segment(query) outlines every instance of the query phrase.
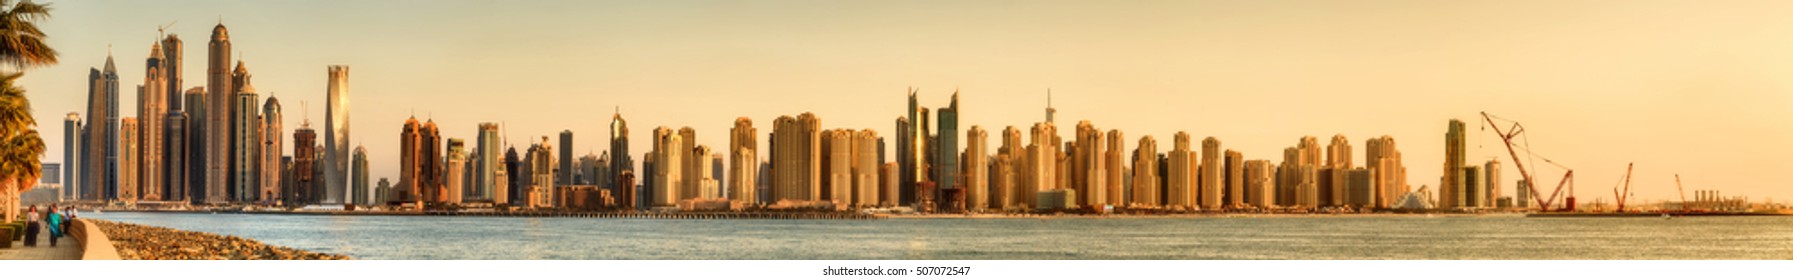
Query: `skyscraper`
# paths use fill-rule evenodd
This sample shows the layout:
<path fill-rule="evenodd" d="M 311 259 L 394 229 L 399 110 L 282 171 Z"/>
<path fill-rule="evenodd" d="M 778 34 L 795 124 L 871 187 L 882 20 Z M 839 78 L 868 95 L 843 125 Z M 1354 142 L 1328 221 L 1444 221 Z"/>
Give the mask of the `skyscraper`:
<path fill-rule="evenodd" d="M 501 161 L 504 167 L 500 169 L 495 177 L 494 194 L 494 204 L 513 204 L 521 199 L 514 199 L 518 197 L 516 189 L 520 186 L 519 182 L 520 178 L 527 177 L 521 171 L 521 159 L 516 151 L 514 147 L 507 147 Z"/>
<path fill-rule="evenodd" d="M 139 124 L 136 118 L 126 117 L 121 120 L 120 129 L 120 137 L 118 157 L 118 175 L 116 179 L 118 185 L 112 194 L 113 200 L 129 203 L 134 203 L 139 199 L 140 189 L 138 173 L 140 163 L 138 149 L 138 137 Z"/>
<path fill-rule="evenodd" d="M 771 201 L 789 200 L 804 201 L 820 200 L 822 168 L 821 132 L 819 119 L 812 114 L 806 112 L 794 118 L 787 115 L 775 119 L 773 132 L 769 144 L 771 148 L 772 182 L 773 195 Z"/>
<path fill-rule="evenodd" d="M 1049 122 L 1040 122 L 1034 124 L 1031 129 L 1031 142 L 1027 147 L 1027 153 L 1025 167 L 1027 167 L 1023 180 L 1030 189 L 1025 201 L 1036 210 L 1041 206 L 1037 200 L 1038 193 L 1064 188 L 1064 184 L 1060 181 L 1059 162 L 1063 154 L 1060 148 L 1062 141 L 1057 132 L 1055 124 Z"/>
<path fill-rule="evenodd" d="M 617 188 L 628 188 L 632 190 L 640 190 L 632 185 L 624 185 L 621 179 L 625 173 L 630 173 L 636 181 L 648 174 L 634 172 L 635 164 L 631 157 L 628 136 L 629 131 L 626 120 L 620 116 L 620 108 L 613 115 L 610 125 L 610 148 L 609 153 L 611 157 L 609 161 L 610 167 L 608 177 L 616 182 L 612 192 L 623 190 Z M 618 199 L 629 199 L 632 206 L 639 206 L 646 203 L 635 203 L 641 201 L 638 191 L 628 191 L 625 196 Z M 631 184 L 636 183 L 632 180 Z"/>
<path fill-rule="evenodd" d="M 118 77 L 112 58 L 109 54 L 103 69 L 90 69 L 89 80 L 88 119 L 85 125 L 87 129 L 85 137 L 86 142 L 84 163 L 86 176 L 83 181 L 85 189 L 81 191 L 84 200 L 107 200 L 113 198 L 117 187 L 117 147 L 118 139 L 117 130 L 119 122 L 118 107 Z"/>
<path fill-rule="evenodd" d="M 878 155 L 881 147 L 878 143 L 879 136 L 870 128 L 856 131 L 851 140 L 853 144 L 852 167 L 852 196 L 856 207 L 870 207 L 878 205 L 880 198 L 877 186 L 880 182 L 878 170 L 881 165 Z"/>
<path fill-rule="evenodd" d="M 966 132 L 966 149 L 962 156 L 963 160 L 964 184 L 967 210 L 977 212 L 989 208 L 990 193 L 989 178 L 989 164 L 987 148 L 988 135 L 981 127 L 973 125 Z"/>
<path fill-rule="evenodd" d="M 188 189 L 187 171 L 189 159 L 187 116 L 185 112 L 171 110 L 167 115 L 164 123 L 166 127 L 164 131 L 164 152 L 163 199 L 167 201 L 187 201 L 188 197 L 186 193 Z"/>
<path fill-rule="evenodd" d="M 309 120 L 304 120 L 299 128 L 294 131 L 293 138 L 293 162 L 291 184 L 292 188 L 285 191 L 288 202 L 309 204 L 321 201 L 319 191 L 322 183 L 318 181 L 319 168 L 318 156 L 322 153 L 318 150 L 316 132 L 309 125 Z"/>
<path fill-rule="evenodd" d="M 1131 177 L 1133 181 L 1131 203 L 1135 205 L 1150 208 L 1159 206 L 1160 197 L 1158 184 L 1159 178 L 1157 163 L 1156 141 L 1149 135 L 1141 137 L 1133 155 L 1132 164 L 1133 173 Z"/>
<path fill-rule="evenodd" d="M 1245 185 L 1244 162 L 1242 153 L 1229 149 L 1225 151 L 1222 186 L 1225 188 L 1220 194 L 1223 206 L 1227 208 L 1241 208 L 1246 204 L 1245 197 Z"/>
<path fill-rule="evenodd" d="M 325 155 L 324 160 L 326 165 L 324 178 L 326 190 L 325 204 L 338 204 L 346 200 L 345 194 L 346 180 L 350 141 L 350 127 L 348 79 L 349 69 L 347 65 L 330 65 L 328 70 L 327 98 L 325 140 Z"/>
<path fill-rule="evenodd" d="M 71 112 L 66 115 L 64 126 L 65 132 L 63 146 L 64 151 L 62 176 L 64 186 L 61 196 L 64 200 L 72 201 L 81 199 L 81 192 L 84 180 L 76 177 L 85 159 L 80 159 L 78 146 L 81 146 L 81 134 L 82 126 L 79 113 Z"/>
<path fill-rule="evenodd" d="M 205 87 L 193 87 L 185 91 L 184 105 L 185 123 L 183 136 L 185 145 L 182 149 L 185 156 L 177 165 L 184 174 L 178 178 L 184 181 L 182 188 L 187 200 L 193 204 L 201 204 L 209 202 L 207 178 L 208 172 L 209 141 L 207 131 L 210 125 L 209 119 L 206 114 L 210 108 Z"/>
<path fill-rule="evenodd" d="M 1273 207 L 1275 203 L 1275 166 L 1268 160 L 1249 160 L 1244 162 L 1243 178 L 1244 176 L 1243 197 L 1244 203 L 1250 207 L 1261 208 Z"/>
<path fill-rule="evenodd" d="M 926 117 L 926 108 L 920 107 L 917 98 L 917 90 L 911 87 L 908 91 L 908 101 L 907 118 L 899 118 L 898 123 L 903 126 L 898 131 L 898 162 L 900 166 L 900 184 L 898 185 L 899 205 L 910 205 L 916 202 L 915 192 L 916 184 L 923 180 L 922 173 L 926 171 L 926 159 L 924 153 L 928 135 Z M 774 165 L 779 164 L 774 159 Z"/>
<path fill-rule="evenodd" d="M 820 158 L 822 170 L 821 199 L 833 201 L 837 205 L 851 205 L 852 200 L 846 192 L 850 192 L 851 184 L 852 144 L 850 140 L 853 132 L 845 129 L 834 129 L 821 132 L 821 149 L 823 153 Z"/>
<path fill-rule="evenodd" d="M 1168 202 L 1165 207 L 1193 209 L 1200 207 L 1200 203 L 1197 199 L 1210 178 L 1201 176 L 1206 174 L 1207 166 L 1202 166 L 1195 152 L 1191 150 L 1191 136 L 1185 132 L 1180 131 L 1173 136 L 1173 147 L 1168 156 L 1168 172 L 1163 175 L 1168 183 L 1165 187 L 1168 191 L 1164 194 Z"/>
<path fill-rule="evenodd" d="M 558 175 L 555 182 L 559 185 L 575 185 L 579 183 L 573 181 L 573 177 L 576 173 L 573 166 L 575 162 L 573 147 L 573 132 L 569 130 L 563 130 L 559 135 Z"/>
<path fill-rule="evenodd" d="M 1444 209 L 1450 209 L 1467 206 L 1465 202 L 1469 200 L 1466 194 L 1462 168 L 1465 164 L 1465 123 L 1456 119 L 1451 119 L 1448 124 L 1448 129 L 1445 135 L 1445 155 L 1444 170 L 1439 189 L 1438 207 Z"/>
<path fill-rule="evenodd" d="M 205 184 L 205 203 L 216 204 L 228 202 L 233 198 L 230 194 L 231 148 L 231 135 L 232 105 L 236 97 L 231 77 L 231 45 L 226 28 L 220 23 L 214 27 L 208 47 L 207 84 L 206 88 L 208 98 L 204 133 L 206 174 L 203 180 Z"/>
<path fill-rule="evenodd" d="M 655 129 L 654 134 L 655 139 L 652 159 L 654 166 L 653 175 L 651 207 L 662 207 L 675 205 L 680 196 L 678 192 L 683 184 L 682 169 L 684 165 L 682 161 L 690 150 L 683 149 L 683 138 L 671 129 L 663 126 Z"/>
<path fill-rule="evenodd" d="M 678 160 L 681 166 L 677 175 L 681 176 L 680 185 L 674 186 L 679 189 L 677 200 L 681 200 L 700 197 L 700 191 L 702 182 L 702 173 L 707 171 L 701 169 L 702 161 L 706 159 L 708 151 L 701 151 L 706 154 L 699 154 L 695 129 L 687 126 L 680 128 L 677 132 L 680 136 L 679 148 L 683 157 Z"/>
<path fill-rule="evenodd" d="M 952 95 L 949 105 L 936 111 L 936 147 L 932 147 L 935 161 L 931 164 L 933 175 L 932 181 L 936 183 L 937 189 L 941 190 L 961 188 L 958 155 L 960 149 L 958 124 L 960 111 L 957 90 Z"/>
<path fill-rule="evenodd" d="M 351 203 L 359 205 L 369 205 L 379 203 L 372 199 L 368 185 L 369 181 L 367 153 L 365 147 L 358 145 L 354 150 L 352 158 L 351 195 Z"/>
<path fill-rule="evenodd" d="M 542 136 L 540 141 L 531 145 L 528 149 L 523 168 L 528 177 L 524 186 L 519 193 L 523 206 L 531 208 L 550 207 L 550 191 L 555 187 L 554 180 L 555 156 L 548 136 Z"/>
<path fill-rule="evenodd" d="M 235 202 L 250 202 L 257 201 L 260 194 L 259 170 L 262 159 L 258 152 L 262 145 L 260 139 L 262 134 L 261 127 L 259 95 L 251 84 L 245 67 L 240 60 L 237 69 L 239 79 L 233 81 L 233 85 L 237 85 L 239 92 L 235 93 L 234 107 L 232 111 L 231 136 L 231 159 L 230 190 Z"/>
<path fill-rule="evenodd" d="M 1222 207 L 1222 194 L 1224 179 L 1224 153 L 1219 140 L 1213 137 L 1206 137 L 1202 143 L 1202 156 L 1199 195 L 1201 208 L 1212 210 Z"/>
<path fill-rule="evenodd" d="M 466 156 L 464 150 L 464 140 L 457 138 L 448 138 L 446 146 L 446 157 L 442 175 L 444 198 L 444 202 L 450 204 L 461 204 L 464 200 L 463 188 Z M 570 142 L 570 132 L 562 132 L 562 143 Z M 562 169 L 563 173 L 570 173 L 570 167 Z M 570 155 L 563 152 L 562 157 Z M 560 166 L 569 166 L 563 162 Z"/>
<path fill-rule="evenodd" d="M 1001 176 L 1000 182 L 1001 188 L 1005 189 L 1004 203 L 1000 203 L 1002 208 L 1018 210 L 1024 205 L 1032 205 L 1032 200 L 1038 191 L 1026 184 L 1025 180 L 1030 170 L 1027 166 L 1027 147 L 1023 145 L 1023 136 L 1019 129 L 1013 126 L 1006 126 L 1002 133 L 1002 146 L 998 152 L 998 172 Z"/>
<path fill-rule="evenodd" d="M 1107 145 L 1103 155 L 1105 163 L 1103 170 L 1105 177 L 1104 186 L 1106 194 L 1102 201 L 1108 205 L 1116 207 L 1125 207 L 1127 201 L 1126 192 L 1126 179 L 1129 175 L 1125 170 L 1126 163 L 1125 158 L 1126 151 L 1125 146 L 1126 141 L 1122 132 L 1118 130 L 1112 129 L 1107 132 L 1105 141 Z"/>
<path fill-rule="evenodd" d="M 475 152 L 476 162 L 474 172 L 475 184 L 467 196 L 481 200 L 493 200 L 499 190 L 495 188 L 499 182 L 496 175 L 502 167 L 500 159 L 502 158 L 501 141 L 499 137 L 499 127 L 497 123 L 486 122 L 478 125 L 477 151 Z"/>
<path fill-rule="evenodd" d="M 1483 207 L 1496 207 L 1495 201 L 1502 196 L 1500 181 L 1500 163 L 1498 159 L 1491 159 L 1484 164 L 1484 171 L 1485 173 L 1483 178 L 1484 184 L 1483 189 L 1486 190 L 1484 195 L 1485 199 L 1481 202 Z"/>
<path fill-rule="evenodd" d="M 730 200 L 751 204 L 756 203 L 758 199 L 755 189 L 758 173 L 758 153 L 757 130 L 752 125 L 752 120 L 746 117 L 740 117 L 735 120 L 731 133 L 729 150 L 730 158 L 728 183 Z"/>
<path fill-rule="evenodd" d="M 422 190 L 422 177 L 425 176 L 421 162 L 424 160 L 421 155 L 423 150 L 421 133 L 423 133 L 421 125 L 414 117 L 410 117 L 403 124 L 400 137 L 400 174 L 398 182 L 395 187 L 400 194 L 391 199 L 406 201 L 416 201 Z"/>
<path fill-rule="evenodd" d="M 183 108 L 181 92 L 183 87 L 182 73 L 183 69 L 183 44 L 176 34 L 167 34 L 161 42 L 162 59 L 160 64 L 161 68 L 160 72 L 165 78 L 164 86 L 167 97 L 167 104 L 170 112 L 181 112 L 192 108 Z"/>
<path fill-rule="evenodd" d="M 1085 120 L 1079 122 L 1076 128 L 1075 142 L 1072 146 L 1071 156 L 1070 185 L 1077 195 L 1076 204 L 1081 205 L 1093 206 L 1099 209 L 1103 205 L 1108 205 L 1107 197 L 1108 179 L 1107 168 L 1109 164 L 1107 151 L 1108 145 L 1102 131 L 1093 126 L 1089 121 Z"/>
<path fill-rule="evenodd" d="M 1366 141 L 1365 152 L 1365 164 L 1371 173 L 1372 187 L 1377 194 L 1377 198 L 1374 207 L 1379 208 L 1388 208 L 1396 200 L 1410 191 L 1406 184 L 1406 170 L 1401 161 L 1401 153 L 1397 150 L 1395 140 L 1390 136 L 1385 135 L 1380 137 L 1372 138 Z"/>
<path fill-rule="evenodd" d="M 689 151 L 685 160 L 686 166 L 690 168 L 684 170 L 687 177 L 679 192 L 681 201 L 691 199 L 710 199 L 716 195 L 714 187 L 715 181 L 711 175 L 714 167 L 708 156 L 712 151 L 707 145 L 698 145 Z M 686 144 L 695 141 L 685 141 Z"/>
<path fill-rule="evenodd" d="M 427 202 L 440 203 L 446 201 L 445 183 L 442 175 L 444 162 L 443 151 L 443 140 L 433 119 L 429 119 L 422 124 L 419 130 L 419 155 L 416 162 L 419 166 L 418 177 L 420 191 L 419 196 L 420 203 Z M 552 169 L 550 165 L 536 165 L 537 168 Z M 546 139 L 543 140 L 545 146 Z"/>
<path fill-rule="evenodd" d="M 164 200 L 163 193 L 165 183 L 166 167 L 165 124 L 171 93 L 167 91 L 167 77 L 164 71 L 163 51 L 160 42 L 154 42 L 146 62 L 145 79 L 138 89 L 138 114 L 139 126 L 137 142 L 139 153 L 136 157 L 139 161 L 136 179 L 142 191 L 140 195 L 143 200 L 157 201 Z"/>
<path fill-rule="evenodd" d="M 1327 193 L 1329 197 L 1323 198 L 1329 206 L 1346 205 L 1349 192 L 1347 188 L 1348 182 L 1348 171 L 1355 167 L 1352 162 L 1352 149 L 1348 140 L 1343 134 L 1333 136 L 1330 143 L 1326 148 L 1327 153 L 1324 169 L 1330 178 L 1323 180 L 1329 183 L 1322 192 Z"/>
<path fill-rule="evenodd" d="M 283 156 L 283 135 L 281 106 L 277 98 L 271 96 L 264 101 L 261 117 L 261 127 L 262 131 L 260 153 L 260 189 L 263 196 L 261 200 L 269 202 L 280 201 L 280 188 L 282 184 L 281 171 L 281 163 Z"/>
<path fill-rule="evenodd" d="M 184 201 L 188 199 L 189 181 L 189 165 L 196 160 L 190 156 L 196 150 L 189 145 L 192 137 L 190 133 L 195 128 L 190 123 L 193 119 L 187 111 L 191 111 L 195 108 L 184 108 L 183 99 L 182 69 L 183 43 L 175 34 L 167 34 L 161 42 L 162 57 L 159 71 L 164 78 L 163 94 L 166 94 L 166 115 L 163 121 L 163 135 L 162 160 L 164 200 L 175 201 Z M 204 99 L 188 101 L 202 103 Z"/>

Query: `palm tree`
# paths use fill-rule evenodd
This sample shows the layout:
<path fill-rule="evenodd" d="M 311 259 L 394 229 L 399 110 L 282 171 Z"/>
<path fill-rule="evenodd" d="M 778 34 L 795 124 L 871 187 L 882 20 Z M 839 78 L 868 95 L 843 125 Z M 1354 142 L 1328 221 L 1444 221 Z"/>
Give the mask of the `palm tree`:
<path fill-rule="evenodd" d="M 0 63 L 20 70 L 28 68 L 53 65 L 57 63 L 57 52 L 45 43 L 47 36 L 36 26 L 37 21 L 49 19 L 51 10 L 48 5 L 35 3 L 27 0 L 9 4 L 10 0 L 0 0 L 0 8 L 12 6 L 4 11 L 0 11 Z"/>
<path fill-rule="evenodd" d="M 4 205 L 8 211 L 5 211 L 5 221 L 9 223 L 16 219 L 20 193 L 30 189 L 41 176 L 41 163 L 39 159 L 46 148 L 36 129 L 29 129 L 20 134 L 7 136 L 0 140 L 0 190 L 4 191 Z"/>
<path fill-rule="evenodd" d="M 36 122 L 31 114 L 30 101 L 25 97 L 23 88 L 16 87 L 14 83 L 22 74 L 14 73 L 0 75 L 0 208 L 4 213 L 4 221 L 10 223 L 16 218 L 20 194 L 34 186 L 32 182 L 41 176 L 41 163 L 39 159 L 46 148 L 36 129 L 31 128 Z"/>
<path fill-rule="evenodd" d="M 19 203 L 19 195 L 33 186 L 35 181 L 42 175 L 40 158 L 45 150 L 43 142 L 37 131 L 33 128 L 36 124 L 25 91 L 14 84 L 22 72 L 0 72 L 0 212 L 4 213 L 4 222 L 11 222 L 16 219 Z M 36 26 L 36 22 L 50 18 L 49 6 L 27 0 L 14 3 L 9 0 L 0 1 L 0 34 L 0 64 L 19 71 L 30 68 L 57 64 L 57 52 L 46 44 L 47 35 Z"/>

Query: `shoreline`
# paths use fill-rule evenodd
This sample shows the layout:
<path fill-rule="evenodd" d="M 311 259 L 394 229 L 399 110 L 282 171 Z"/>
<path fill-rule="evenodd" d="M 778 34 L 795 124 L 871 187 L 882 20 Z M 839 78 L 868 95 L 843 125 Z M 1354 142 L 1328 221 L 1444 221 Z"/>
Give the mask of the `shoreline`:
<path fill-rule="evenodd" d="M 1076 213 L 984 213 L 962 214 L 906 214 L 843 212 L 764 211 L 724 212 L 653 212 L 649 211 L 627 212 L 620 211 L 600 212 L 558 212 L 554 211 L 530 212 L 374 211 L 282 211 L 127 209 L 102 210 L 102 212 L 144 213 L 219 214 L 342 216 L 403 216 L 547 218 L 636 219 L 758 219 L 781 220 L 862 220 L 895 219 L 1179 219 L 1202 218 L 1366 218 L 1389 217 L 1470 217 L 1585 218 L 1631 218 L 1660 217 L 1665 214 L 1674 217 L 1757 216 L 1793 216 L 1788 213 L 1727 212 L 1675 213 L 1636 212 L 1632 213 L 1589 212 L 1490 212 L 1478 213 L 1456 212 L 1373 212 L 1367 213 L 1245 212 L 1147 213 L 1122 213 L 1100 214 Z"/>
<path fill-rule="evenodd" d="M 1324 217 L 1348 218 L 1355 217 L 1524 217 L 1528 212 L 1501 212 L 1479 213 L 1444 212 L 1436 213 L 1417 212 L 1413 213 L 1391 212 L 1356 213 L 1229 213 L 1223 212 L 1201 213 L 1143 213 L 1097 214 L 1075 213 L 986 213 L 964 214 L 902 214 L 847 212 L 779 212 L 775 211 L 755 212 L 600 212 L 504 212 L 390 211 L 247 211 L 237 210 L 221 211 L 199 210 L 133 209 L 103 210 L 103 212 L 136 213 L 227 214 L 339 216 L 393 216 L 530 217 L 594 218 L 599 219 L 803 219 L 836 220 L 917 219 L 1048 219 L 1071 218 L 1102 219 L 1214 218 L 1279 218 Z"/>
<path fill-rule="evenodd" d="M 345 255 L 315 252 L 268 244 L 252 239 L 234 236 L 192 231 L 98 219 L 84 219 L 93 223 L 110 238 L 114 248 L 121 260 L 347 260 L 352 258 Z"/>

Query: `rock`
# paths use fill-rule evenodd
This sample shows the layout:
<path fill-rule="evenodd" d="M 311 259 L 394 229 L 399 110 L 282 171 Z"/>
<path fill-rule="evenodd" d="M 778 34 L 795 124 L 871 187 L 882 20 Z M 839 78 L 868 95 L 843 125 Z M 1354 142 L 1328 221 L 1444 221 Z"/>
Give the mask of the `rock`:
<path fill-rule="evenodd" d="M 311 252 L 265 244 L 255 240 L 238 237 L 177 230 L 167 228 L 137 225 L 99 220 L 87 220 L 93 222 L 112 239 L 122 259 L 153 260 L 193 260 L 204 259 L 217 260 L 226 259 L 245 260 L 262 259 L 339 260 L 350 259 L 346 256 Z"/>

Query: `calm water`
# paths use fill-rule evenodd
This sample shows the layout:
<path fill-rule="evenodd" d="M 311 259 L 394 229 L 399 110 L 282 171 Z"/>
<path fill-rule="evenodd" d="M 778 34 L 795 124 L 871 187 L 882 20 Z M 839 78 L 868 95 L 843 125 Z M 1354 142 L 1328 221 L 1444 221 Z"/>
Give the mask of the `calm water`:
<path fill-rule="evenodd" d="M 83 214 L 87 217 L 240 236 L 289 247 L 348 255 L 362 259 L 1793 259 L 1793 217 L 1593 218 L 1526 218 L 1514 216 L 1448 217 L 1401 216 L 1397 217 L 1139 218 L 808 220 L 678 220 L 550 218 L 338 216 L 144 213 Z"/>

